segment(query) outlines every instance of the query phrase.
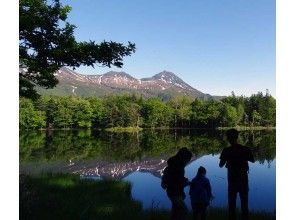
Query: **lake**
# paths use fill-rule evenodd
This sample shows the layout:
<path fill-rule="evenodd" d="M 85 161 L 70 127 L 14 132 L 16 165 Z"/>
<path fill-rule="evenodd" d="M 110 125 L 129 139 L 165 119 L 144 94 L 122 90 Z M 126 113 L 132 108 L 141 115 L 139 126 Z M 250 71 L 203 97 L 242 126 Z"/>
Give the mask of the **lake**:
<path fill-rule="evenodd" d="M 171 204 L 160 184 L 160 177 L 168 158 L 176 153 L 180 147 L 188 147 L 193 153 L 193 158 L 186 168 L 186 177 L 191 180 L 195 175 L 199 166 L 204 166 L 207 171 L 207 176 L 211 182 L 214 199 L 211 206 L 216 207 L 227 207 L 227 191 L 226 168 L 218 168 L 219 155 L 223 148 L 228 146 L 225 140 L 224 132 L 211 130 L 144 130 L 137 133 L 114 133 L 97 130 L 82 130 L 64 131 L 60 130 L 48 131 L 20 131 L 20 173 L 37 174 L 44 172 L 78 173 L 82 178 L 90 178 L 94 179 L 109 178 L 122 179 L 132 183 L 132 194 L 133 198 L 142 202 L 144 208 L 157 207 L 170 208 Z M 268 131 L 245 131 L 240 133 L 239 142 L 252 148 L 256 160 L 255 164 L 250 163 L 249 183 L 250 188 L 249 195 L 249 207 L 253 210 L 275 212 L 276 208 L 276 137 L 275 130 Z M 190 208 L 190 202 L 188 194 L 188 188 L 186 188 L 186 203 Z"/>

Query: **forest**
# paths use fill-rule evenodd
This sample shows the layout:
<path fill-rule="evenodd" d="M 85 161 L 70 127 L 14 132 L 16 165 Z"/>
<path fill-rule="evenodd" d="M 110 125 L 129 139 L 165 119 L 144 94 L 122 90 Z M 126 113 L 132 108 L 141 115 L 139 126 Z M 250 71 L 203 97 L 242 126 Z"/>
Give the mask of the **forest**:
<path fill-rule="evenodd" d="M 83 128 L 100 129 L 121 127 L 144 128 L 213 128 L 242 126 L 247 127 L 275 127 L 276 123 L 276 100 L 269 93 L 264 94 L 260 92 L 249 97 L 237 96 L 232 92 L 231 95 L 220 100 L 207 100 L 193 99 L 186 96 L 173 98 L 168 101 L 163 101 L 159 98 L 155 98 L 144 99 L 137 95 L 111 95 L 101 98 L 69 96 L 43 96 L 35 100 L 21 97 L 19 104 L 19 129 L 78 129 Z"/>

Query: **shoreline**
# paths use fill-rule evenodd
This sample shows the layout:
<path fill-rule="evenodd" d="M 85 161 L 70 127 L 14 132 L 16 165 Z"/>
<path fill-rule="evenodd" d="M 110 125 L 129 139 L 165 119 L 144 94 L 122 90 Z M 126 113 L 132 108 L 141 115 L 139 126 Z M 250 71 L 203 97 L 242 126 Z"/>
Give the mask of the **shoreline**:
<path fill-rule="evenodd" d="M 31 129 L 19 129 L 19 131 L 71 131 L 92 131 L 99 130 L 97 131 L 116 132 L 137 132 L 145 130 L 206 130 L 225 131 L 231 129 L 236 129 L 239 131 L 257 131 L 268 130 L 273 131 L 271 130 L 276 130 L 276 127 L 271 126 L 265 127 L 267 126 L 237 126 L 233 127 L 216 127 L 212 128 L 194 127 L 193 128 L 187 127 L 156 127 L 152 128 L 136 127 L 119 127 L 99 128 L 51 128 Z"/>
<path fill-rule="evenodd" d="M 171 210 L 163 208 L 159 208 L 157 204 L 152 204 L 150 208 L 144 209 L 141 202 L 132 198 L 131 191 L 131 186 L 130 182 L 119 180 L 114 180 L 106 179 L 97 181 L 86 179 L 81 179 L 79 175 L 71 174 L 56 174 L 44 173 L 41 175 L 34 176 L 30 175 L 20 175 L 20 217 L 31 219 L 56 219 L 74 219 L 78 216 L 88 219 L 105 219 L 109 220 L 116 219 L 126 219 L 130 220 L 141 219 L 152 219 L 156 220 L 169 219 Z M 223 220 L 227 219 L 228 211 L 226 208 L 216 207 L 209 207 L 207 211 L 207 220 Z M 250 220 L 274 220 L 276 216 L 275 210 L 272 212 L 250 210 Z M 189 218 L 192 218 L 192 212 L 189 210 Z M 237 210 L 239 216 L 241 211 Z M 55 209 L 48 209 L 50 207 Z"/>

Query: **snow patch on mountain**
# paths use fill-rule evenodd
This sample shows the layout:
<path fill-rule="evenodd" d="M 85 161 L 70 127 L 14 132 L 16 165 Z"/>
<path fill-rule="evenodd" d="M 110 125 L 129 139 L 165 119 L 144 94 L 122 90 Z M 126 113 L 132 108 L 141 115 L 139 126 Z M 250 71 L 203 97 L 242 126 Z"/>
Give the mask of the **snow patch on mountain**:
<path fill-rule="evenodd" d="M 104 74 L 88 75 L 80 74 L 72 70 L 66 68 L 62 68 L 56 72 L 56 76 L 60 81 L 60 82 L 64 81 L 68 84 L 69 83 L 76 86 L 89 88 L 90 89 L 94 89 L 98 88 L 104 90 L 108 90 L 112 92 L 117 92 L 124 91 L 131 92 L 133 89 L 137 92 L 142 93 L 148 96 L 156 95 L 158 91 L 166 90 L 167 93 L 172 92 L 177 92 L 181 94 L 185 94 L 189 95 L 193 97 L 212 97 L 195 89 L 185 82 L 175 74 L 167 71 L 163 71 L 151 77 L 147 78 L 137 79 L 128 74 L 124 72 L 119 72 L 111 71 Z M 76 88 L 71 87 L 72 93 L 76 93 Z"/>
<path fill-rule="evenodd" d="M 72 86 L 72 93 L 75 94 L 75 89 L 77 89 L 77 87 L 72 85 L 71 88 Z"/>

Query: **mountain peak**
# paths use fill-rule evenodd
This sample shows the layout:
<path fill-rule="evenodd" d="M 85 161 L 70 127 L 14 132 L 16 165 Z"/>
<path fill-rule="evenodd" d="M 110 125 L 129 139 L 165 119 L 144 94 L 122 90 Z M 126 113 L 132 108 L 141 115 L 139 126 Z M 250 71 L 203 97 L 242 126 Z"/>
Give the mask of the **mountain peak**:
<path fill-rule="evenodd" d="M 114 77 L 119 77 L 131 79 L 135 79 L 135 78 L 125 72 L 110 71 L 104 74 L 103 75 L 103 76 Z"/>
<path fill-rule="evenodd" d="M 168 83 L 173 83 L 176 79 L 177 81 L 181 80 L 182 81 L 177 75 L 172 72 L 164 70 L 162 72 L 158 73 L 151 77 L 147 78 L 143 78 L 140 80 L 147 81 L 154 80 L 158 80 Z"/>
<path fill-rule="evenodd" d="M 108 94 L 113 94 L 117 93 L 120 94 L 124 93 L 128 94 L 133 93 L 140 94 L 146 97 L 150 97 L 154 96 L 159 97 L 172 97 L 178 95 L 183 96 L 187 96 L 211 99 L 211 96 L 203 93 L 192 87 L 172 72 L 165 70 L 149 78 L 137 79 L 125 72 L 111 71 L 104 74 L 87 75 L 78 73 L 68 68 L 64 67 L 59 70 L 54 74 L 59 79 L 58 89 L 55 90 L 51 90 L 51 94 L 57 94 L 60 90 L 65 92 L 61 94 L 68 94 L 71 90 L 70 94 L 85 96 L 89 95 L 99 97 Z"/>
<path fill-rule="evenodd" d="M 151 79 L 160 81 L 164 83 L 171 84 L 179 86 L 183 88 L 191 88 L 191 87 L 175 74 L 172 72 L 164 70 L 164 71 L 161 72 L 153 76 Z"/>
<path fill-rule="evenodd" d="M 179 78 L 174 73 L 169 71 L 163 70 L 163 71 L 153 76 L 153 78 L 157 78 L 170 77 L 175 77 Z"/>

